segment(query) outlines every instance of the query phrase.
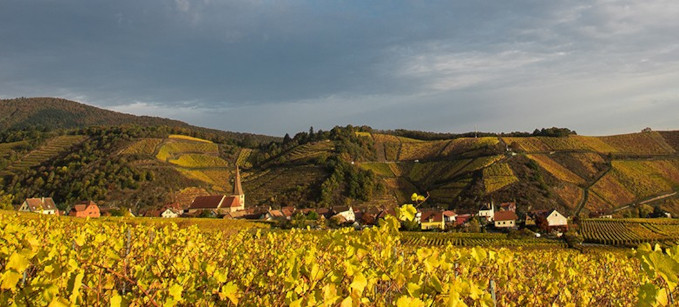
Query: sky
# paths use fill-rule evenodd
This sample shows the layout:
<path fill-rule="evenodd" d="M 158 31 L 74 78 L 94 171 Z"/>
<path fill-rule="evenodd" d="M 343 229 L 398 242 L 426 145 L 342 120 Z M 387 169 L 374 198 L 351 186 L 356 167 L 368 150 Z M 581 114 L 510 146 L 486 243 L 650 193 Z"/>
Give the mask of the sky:
<path fill-rule="evenodd" d="M 1 0 L 0 5 L 0 98 L 48 96 L 65 98 L 120 112 L 167 117 L 206 127 L 279 136 L 315 128 L 326 130 L 338 125 L 368 125 L 378 129 L 407 129 L 458 133 L 476 130 L 494 132 L 529 131 L 544 127 L 568 127 L 586 136 L 633 132 L 648 127 L 659 130 L 679 129 L 679 0 L 614 1 L 449 1 L 229 0 Z"/>

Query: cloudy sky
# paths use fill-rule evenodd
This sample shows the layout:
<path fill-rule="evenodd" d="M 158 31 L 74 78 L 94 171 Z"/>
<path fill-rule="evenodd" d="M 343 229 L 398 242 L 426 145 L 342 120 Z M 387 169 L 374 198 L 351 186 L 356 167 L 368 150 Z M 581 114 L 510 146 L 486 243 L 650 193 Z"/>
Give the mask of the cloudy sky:
<path fill-rule="evenodd" d="M 598 135 L 638 131 L 645 127 L 679 130 L 679 1 L 482 1 L 248 0 L 77 0 L 1 0 L 0 5 L 0 97 L 58 96 L 122 112 L 168 117 L 218 129 L 280 135 L 314 128 L 326 130 L 336 125 L 365 124 L 381 129 L 400 128 L 447 132 L 486 131 L 531 131 L 537 127 L 568 126 L 581 134 Z"/>

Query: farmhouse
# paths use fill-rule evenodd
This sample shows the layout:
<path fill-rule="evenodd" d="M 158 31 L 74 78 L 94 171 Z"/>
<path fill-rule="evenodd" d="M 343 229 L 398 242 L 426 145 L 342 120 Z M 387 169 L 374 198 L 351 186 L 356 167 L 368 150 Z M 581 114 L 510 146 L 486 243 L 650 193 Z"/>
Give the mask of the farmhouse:
<path fill-rule="evenodd" d="M 92 201 L 83 201 L 76 204 L 71 209 L 68 216 L 81 217 L 100 217 L 100 211 L 98 206 Z"/>
<path fill-rule="evenodd" d="M 219 213 L 229 213 L 245 209 L 245 196 L 242 189 L 238 166 L 236 172 L 233 192 L 232 196 L 220 195 L 202 196 L 196 197 L 187 212 L 190 214 L 200 211 L 210 210 Z"/>
<path fill-rule="evenodd" d="M 512 211 L 499 211 L 494 213 L 494 224 L 496 228 L 511 228 L 516 226 L 516 221 L 518 218 L 516 214 Z"/>
<path fill-rule="evenodd" d="M 44 214 L 58 215 L 59 214 L 55 204 L 52 198 L 48 197 L 43 197 L 39 198 L 27 198 L 19 208 L 18 211 L 39 213 Z"/>
<path fill-rule="evenodd" d="M 562 231 L 568 231 L 568 222 L 567 218 L 556 210 L 552 210 L 550 211 L 545 211 L 548 213 L 539 215 L 537 221 L 538 226 L 542 229 L 546 231 L 551 231 L 555 230 Z"/>
<path fill-rule="evenodd" d="M 421 214 L 420 218 L 421 230 L 435 229 L 441 229 L 441 230 L 445 229 L 444 214 L 440 211 L 425 211 Z"/>
<path fill-rule="evenodd" d="M 447 210 L 442 212 L 443 214 L 445 224 L 446 223 L 454 223 L 456 219 L 457 214 L 453 211 L 451 210 Z"/>

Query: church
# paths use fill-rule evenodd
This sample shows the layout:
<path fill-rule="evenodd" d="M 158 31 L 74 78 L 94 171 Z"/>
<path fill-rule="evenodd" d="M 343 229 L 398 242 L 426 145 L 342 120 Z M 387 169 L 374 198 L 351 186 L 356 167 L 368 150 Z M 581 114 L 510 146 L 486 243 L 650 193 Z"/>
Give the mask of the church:
<path fill-rule="evenodd" d="M 188 213 L 194 213 L 200 211 L 210 210 L 220 214 L 224 214 L 245 209 L 245 196 L 242 188 L 239 170 L 237 165 L 236 170 L 233 191 L 231 196 L 223 195 L 200 196 L 195 198 L 191 205 L 188 209 Z"/>

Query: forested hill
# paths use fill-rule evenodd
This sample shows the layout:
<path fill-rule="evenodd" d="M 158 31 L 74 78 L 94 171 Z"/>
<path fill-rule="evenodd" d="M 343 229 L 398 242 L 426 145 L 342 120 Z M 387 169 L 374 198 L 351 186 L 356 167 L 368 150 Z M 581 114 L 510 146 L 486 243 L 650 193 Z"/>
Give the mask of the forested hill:
<path fill-rule="evenodd" d="M 308 131 L 281 138 L 211 130 L 161 118 L 140 117 L 103 110 L 60 99 L 4 99 L 0 105 L 0 193 L 15 195 L 15 204 L 27 197 L 52 196 L 59 205 L 66 207 L 80 200 L 91 200 L 140 212 L 174 201 L 187 206 L 195 195 L 226 193 L 232 188 L 233 173 L 236 165 L 241 167 L 247 207 L 257 205 L 311 207 L 341 205 L 381 207 L 407 203 L 412 193 L 431 195 L 425 205 L 456 210 L 460 213 L 475 212 L 482 203 L 516 201 L 519 212 L 538 209 L 558 209 L 568 215 L 609 214 L 624 216 L 643 216 L 663 210 L 679 215 L 679 131 L 651 131 L 600 137 L 581 136 L 566 128 L 546 128 L 535 132 L 448 134 L 401 130 L 380 131 L 367 127 L 336 127 L 328 131 Z"/>
<path fill-rule="evenodd" d="M 103 109 L 73 101 L 59 98 L 43 97 L 29 98 L 0 99 L 0 130 L 31 128 L 45 129 L 80 128 L 95 126 L 111 126 L 134 125 L 145 127 L 162 126 L 190 129 L 196 131 L 218 135 L 225 138 L 256 143 L 273 141 L 280 138 L 246 133 L 230 132 L 194 126 L 181 121 L 157 117 L 132 115 Z"/>

